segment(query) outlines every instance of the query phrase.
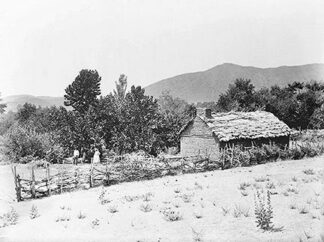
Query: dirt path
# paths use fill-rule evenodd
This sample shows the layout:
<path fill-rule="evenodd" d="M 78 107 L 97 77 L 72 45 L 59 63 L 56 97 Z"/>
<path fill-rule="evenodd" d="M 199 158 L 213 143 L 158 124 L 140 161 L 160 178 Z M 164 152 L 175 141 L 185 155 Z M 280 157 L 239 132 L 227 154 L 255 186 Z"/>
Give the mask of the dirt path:
<path fill-rule="evenodd" d="M 311 241 L 318 241 L 324 226 L 324 203 L 323 199 L 324 189 L 324 157 L 296 161 L 285 161 L 250 167 L 227 170 L 160 178 L 150 181 L 126 183 L 104 188 L 106 192 L 104 198 L 105 204 L 101 204 L 98 198 L 103 188 L 97 188 L 85 191 L 80 191 L 58 195 L 43 199 L 18 203 L 11 201 L 13 194 L 13 181 L 7 178 L 11 173 L 9 166 L 0 166 L 1 197 L 9 197 L 1 201 L 1 212 L 8 210 L 11 205 L 19 214 L 18 224 L 0 229 L 0 241 L 143 241 L 192 241 L 200 239 L 204 241 L 295 241 L 301 239 L 306 242 L 306 237 Z M 271 197 L 274 214 L 273 222 L 276 228 L 283 227 L 281 232 L 264 232 L 256 227 L 254 212 L 254 196 L 256 189 L 271 187 Z M 40 216 L 35 219 L 31 220 L 29 216 L 32 205 L 37 206 Z M 235 209 L 244 212 L 247 217 L 235 214 Z M 245 190 L 239 189 L 240 185 L 244 182 L 248 184 Z M 85 218 L 78 218 L 81 211 Z M 175 219 L 179 221 L 168 221 L 168 218 Z"/>

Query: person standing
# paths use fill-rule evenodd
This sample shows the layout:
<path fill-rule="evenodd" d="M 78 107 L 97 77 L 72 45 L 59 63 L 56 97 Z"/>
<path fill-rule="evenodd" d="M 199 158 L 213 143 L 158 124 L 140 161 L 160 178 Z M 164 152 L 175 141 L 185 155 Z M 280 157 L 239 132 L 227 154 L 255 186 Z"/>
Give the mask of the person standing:
<path fill-rule="evenodd" d="M 95 150 L 93 158 L 93 163 L 100 163 L 100 153 L 98 149 L 96 147 Z"/>
<path fill-rule="evenodd" d="M 75 148 L 73 155 L 73 164 L 77 164 L 79 156 L 80 155 L 78 150 L 76 149 Z"/>

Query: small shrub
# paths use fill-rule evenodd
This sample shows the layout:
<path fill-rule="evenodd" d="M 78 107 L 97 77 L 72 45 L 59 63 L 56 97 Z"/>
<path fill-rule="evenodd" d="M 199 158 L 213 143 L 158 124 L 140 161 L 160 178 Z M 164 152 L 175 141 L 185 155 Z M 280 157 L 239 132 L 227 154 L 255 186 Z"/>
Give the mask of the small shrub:
<path fill-rule="evenodd" d="M 237 204 L 233 210 L 233 217 L 236 218 L 240 217 L 242 213 L 239 207 L 238 208 Z"/>
<path fill-rule="evenodd" d="M 271 179 L 268 177 L 257 177 L 259 178 L 254 178 L 256 182 L 263 182 L 268 181 Z"/>
<path fill-rule="evenodd" d="M 113 213 L 117 213 L 118 211 L 117 206 L 109 206 L 108 208 L 108 212 Z"/>
<path fill-rule="evenodd" d="M 173 191 L 177 194 L 181 192 L 182 191 L 178 188 L 177 188 Z"/>
<path fill-rule="evenodd" d="M 178 221 L 182 219 L 182 216 L 179 211 L 175 211 L 170 209 L 165 210 L 163 213 L 165 221 L 166 220 L 171 222 Z"/>
<path fill-rule="evenodd" d="M 78 219 L 82 219 L 86 218 L 86 215 L 80 211 L 77 216 Z"/>
<path fill-rule="evenodd" d="M 292 176 L 292 181 L 295 182 L 299 181 L 298 180 L 298 178 L 294 176 L 293 178 Z"/>
<path fill-rule="evenodd" d="M 241 190 L 241 195 L 244 196 L 248 196 L 249 194 L 247 191 L 243 190 L 242 192 Z"/>
<path fill-rule="evenodd" d="M 258 183 L 254 183 L 253 186 L 254 188 L 258 190 L 258 189 L 262 189 L 264 187 L 262 185 Z"/>
<path fill-rule="evenodd" d="M 70 221 L 70 216 L 66 215 L 68 214 L 64 214 L 61 216 L 57 217 L 55 221 L 58 222 Z"/>
<path fill-rule="evenodd" d="M 223 216 L 225 216 L 230 212 L 230 208 L 226 207 L 221 207 Z"/>
<path fill-rule="evenodd" d="M 311 214 L 312 219 L 316 219 L 320 220 L 320 215 L 317 213 L 314 212 L 312 213 Z"/>
<path fill-rule="evenodd" d="M 293 210 L 297 208 L 296 204 L 295 203 L 291 203 L 289 206 L 289 208 Z"/>
<path fill-rule="evenodd" d="M 140 210 L 144 212 L 148 212 L 152 211 L 153 208 L 152 207 L 150 204 L 143 204 L 140 206 Z"/>
<path fill-rule="evenodd" d="M 273 182 L 269 182 L 266 184 L 266 188 L 269 189 L 275 189 L 276 187 L 274 183 Z"/>
<path fill-rule="evenodd" d="M 40 216 L 38 212 L 38 210 L 36 206 L 34 205 L 33 204 L 30 212 L 30 218 L 33 219 L 34 219 Z"/>
<path fill-rule="evenodd" d="M 202 185 L 197 182 L 195 182 L 194 186 L 195 184 L 195 189 L 199 189 L 202 190 L 203 189 Z"/>
<path fill-rule="evenodd" d="M 304 206 L 300 208 L 299 211 L 300 214 L 308 214 L 309 212 L 309 211 L 308 207 Z"/>
<path fill-rule="evenodd" d="M 271 200 L 270 193 L 268 190 L 266 196 L 258 191 L 257 192 L 255 198 L 255 211 L 257 227 L 259 227 L 264 230 L 270 230 L 274 227 L 272 225 L 273 211 L 271 204 Z"/>
<path fill-rule="evenodd" d="M 0 220 L 2 220 L 2 224 L 0 224 L 0 228 L 3 227 L 4 227 L 17 224 L 18 220 L 18 216 L 19 217 L 17 212 L 16 211 L 12 206 L 10 210 L 10 211 L 6 213 L 4 213 L 1 217 L 0 215 Z"/>
<path fill-rule="evenodd" d="M 124 197 L 127 202 L 132 202 L 140 199 L 142 197 L 138 196 L 131 196 L 128 195 L 124 196 Z"/>
<path fill-rule="evenodd" d="M 295 187 L 291 186 L 287 188 L 287 192 L 291 192 L 297 194 L 299 193 L 298 189 Z"/>
<path fill-rule="evenodd" d="M 305 169 L 307 170 L 303 170 L 303 173 L 307 175 L 314 175 L 315 173 L 316 172 L 312 169 Z"/>
<path fill-rule="evenodd" d="M 193 195 L 191 194 L 183 194 L 181 197 L 184 202 L 186 203 L 190 203 L 192 200 Z"/>
<path fill-rule="evenodd" d="M 143 195 L 143 201 L 147 202 L 150 201 L 151 201 L 151 197 L 153 197 L 153 194 L 150 192 Z"/>
<path fill-rule="evenodd" d="M 250 216 L 249 212 L 249 208 L 245 208 L 239 205 L 235 205 L 234 209 L 233 210 L 233 217 L 237 218 L 243 215 L 244 217 L 248 217 Z"/>
<path fill-rule="evenodd" d="M 304 231 L 304 234 L 307 240 L 311 239 L 313 236 L 310 231 Z"/>
<path fill-rule="evenodd" d="M 197 231 L 192 228 L 193 237 L 193 241 L 196 242 L 203 242 L 203 235 L 202 231 L 199 232 Z"/>
<path fill-rule="evenodd" d="M 251 184 L 247 182 L 242 182 L 244 183 L 240 183 L 239 188 L 239 190 L 244 190 L 249 187 L 251 186 Z"/>
<path fill-rule="evenodd" d="M 92 229 L 93 228 L 94 228 L 100 225 L 100 220 L 96 218 L 96 219 L 91 222 Z"/>
<path fill-rule="evenodd" d="M 107 203 L 111 202 L 111 200 L 107 198 L 106 199 L 106 194 L 107 192 L 103 187 L 98 197 L 98 199 L 101 205 L 107 204 Z"/>
<path fill-rule="evenodd" d="M 203 215 L 202 211 L 196 211 L 195 210 L 194 215 L 197 219 L 201 219 L 203 216 Z"/>
<path fill-rule="evenodd" d="M 286 191 L 285 190 L 282 194 L 285 196 L 289 196 L 289 193 Z"/>

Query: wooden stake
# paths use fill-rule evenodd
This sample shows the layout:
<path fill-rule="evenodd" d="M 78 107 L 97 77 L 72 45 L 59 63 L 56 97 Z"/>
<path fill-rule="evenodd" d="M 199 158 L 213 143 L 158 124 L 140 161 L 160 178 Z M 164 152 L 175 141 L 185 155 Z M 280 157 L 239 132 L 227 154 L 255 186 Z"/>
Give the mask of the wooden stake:
<path fill-rule="evenodd" d="M 108 160 L 106 160 L 106 184 L 108 187 L 109 183 L 109 179 L 108 166 Z"/>
<path fill-rule="evenodd" d="M 35 181 L 34 166 L 32 167 L 31 176 L 32 180 L 31 185 L 31 192 L 32 198 L 36 198 L 35 182 Z"/>
<path fill-rule="evenodd" d="M 50 181 L 50 170 L 49 165 L 47 165 L 46 172 L 47 178 L 46 183 L 48 192 L 48 196 L 51 196 L 51 192 Z"/>
<path fill-rule="evenodd" d="M 89 182 L 90 188 L 93 187 L 93 175 L 92 177 L 93 169 L 93 158 L 91 158 L 91 162 L 90 175 Z"/>
<path fill-rule="evenodd" d="M 17 193 L 17 199 L 18 203 L 20 201 L 22 201 L 21 189 L 21 185 L 20 180 L 21 180 L 19 175 L 17 175 L 17 182 L 18 186 Z"/>
<path fill-rule="evenodd" d="M 20 202 L 21 200 L 21 194 L 20 181 L 19 174 L 17 177 L 16 166 L 14 166 L 13 165 L 12 170 L 14 177 L 15 186 L 16 194 L 17 202 Z"/>

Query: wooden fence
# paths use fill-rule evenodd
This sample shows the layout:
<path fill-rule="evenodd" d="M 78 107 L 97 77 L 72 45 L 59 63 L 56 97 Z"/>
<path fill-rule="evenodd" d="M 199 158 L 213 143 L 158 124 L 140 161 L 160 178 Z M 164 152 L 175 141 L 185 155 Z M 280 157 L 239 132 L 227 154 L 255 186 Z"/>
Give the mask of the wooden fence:
<path fill-rule="evenodd" d="M 45 178 L 37 180 L 35 174 L 35 165 L 31 169 L 30 179 L 23 178 L 19 173 L 16 166 L 12 167 L 14 177 L 17 201 L 32 199 L 50 196 L 54 194 L 59 194 L 78 189 L 86 189 L 102 185 L 109 185 L 124 182 L 151 179 L 168 175 L 173 175 L 181 173 L 190 173 L 216 169 L 219 167 L 207 158 L 199 156 L 192 156 L 192 157 L 158 158 L 145 158 L 132 161 L 124 157 L 119 157 L 108 160 L 104 163 L 96 164 L 91 163 L 89 169 L 89 164 L 78 166 L 71 165 L 73 168 L 69 170 L 60 170 L 55 174 L 51 175 L 51 166 L 47 165 L 45 169 Z M 62 168 L 66 165 L 60 165 Z"/>

